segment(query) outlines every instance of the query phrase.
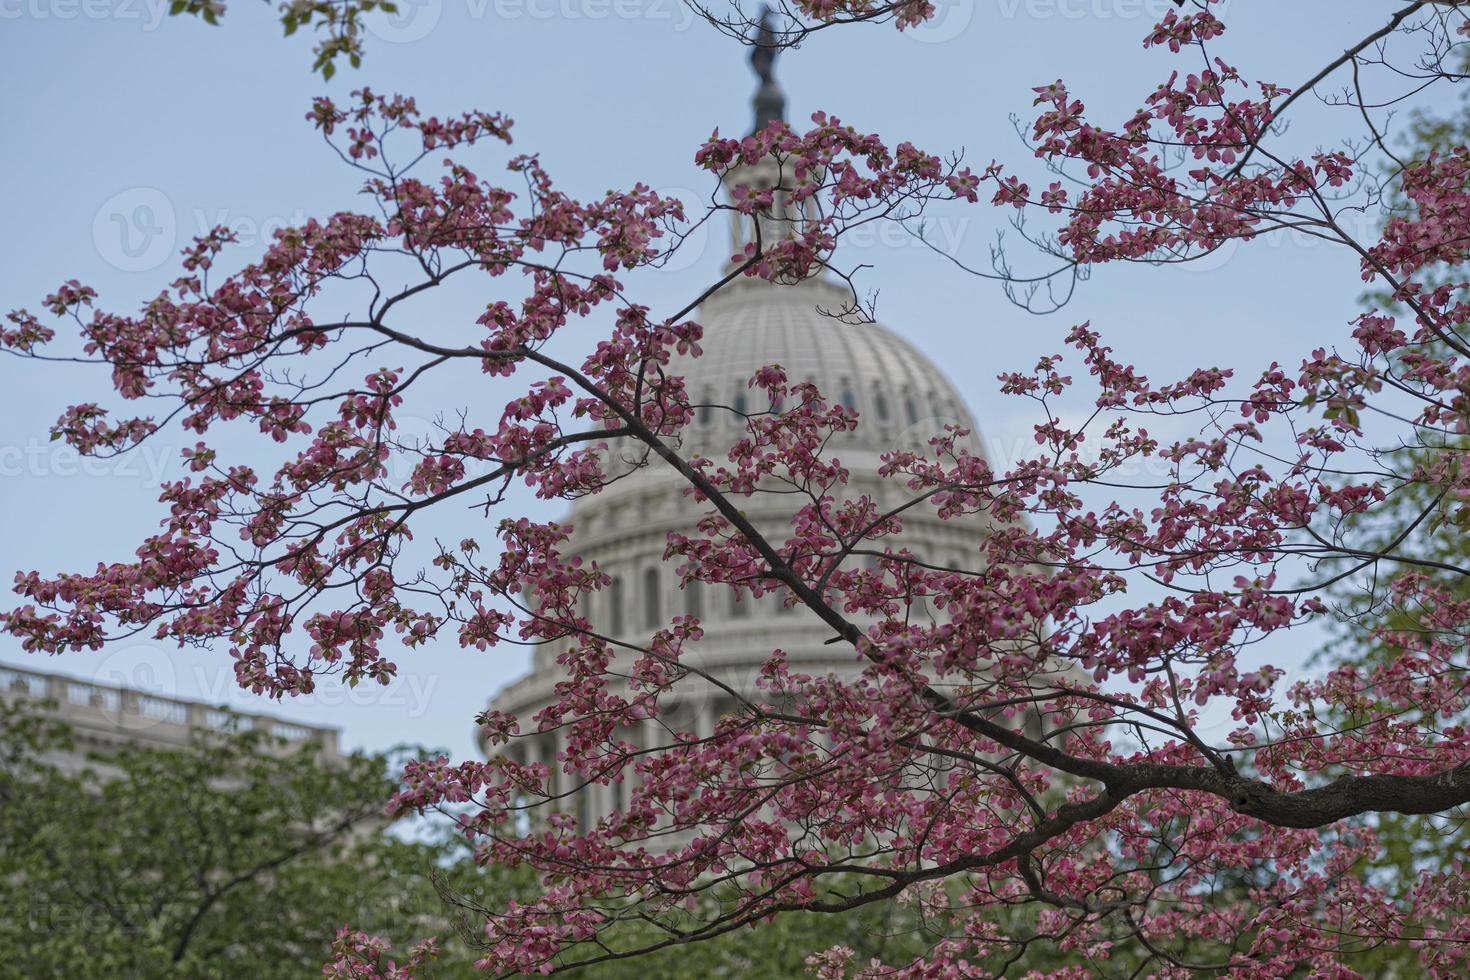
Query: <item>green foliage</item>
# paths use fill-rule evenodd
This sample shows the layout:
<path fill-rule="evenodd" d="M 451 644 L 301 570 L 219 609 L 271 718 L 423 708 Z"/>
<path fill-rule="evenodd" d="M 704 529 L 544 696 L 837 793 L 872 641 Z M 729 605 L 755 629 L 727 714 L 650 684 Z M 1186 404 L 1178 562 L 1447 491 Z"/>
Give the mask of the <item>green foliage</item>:
<path fill-rule="evenodd" d="M 601 963 L 590 969 L 597 980 L 646 980 L 649 976 L 667 980 L 704 980 L 708 978 L 795 978 L 809 975 L 807 959 L 814 954 L 840 945 L 853 951 L 853 963 L 866 965 L 874 959 L 890 967 L 901 967 L 922 956 L 957 926 L 920 918 L 913 907 L 887 900 L 842 913 L 789 912 L 766 922 L 732 931 L 709 941 L 671 946 L 636 958 Z M 1067 965 L 1082 966 L 1087 962 L 1083 955 L 1058 952 L 1051 940 L 1029 944 L 1026 939 L 1037 934 L 1034 908 L 1020 910 L 1001 932 L 1014 941 L 1010 974 L 1023 977 L 1029 970 L 1050 971 Z M 630 924 L 623 927 L 630 945 L 653 938 L 652 929 L 640 930 Z M 616 930 L 603 940 L 615 942 L 623 938 Z"/>
<path fill-rule="evenodd" d="M 256 730 L 198 731 L 190 746 L 172 749 L 132 745 L 73 771 L 74 733 L 36 702 L 6 700 L 0 713 L 0 901 L 8 913 L 0 922 L 0 977 L 96 977 L 283 980 L 318 975 L 337 930 L 346 925 L 404 944 L 435 935 L 443 951 L 426 977 L 474 978 L 483 909 L 502 908 L 531 884 L 527 870 L 481 869 L 458 836 L 428 824 L 412 840 L 389 832 L 382 806 L 396 787 L 396 763 L 385 756 L 326 757 L 311 743 L 289 747 Z M 792 913 L 700 943 L 672 945 L 646 956 L 600 963 L 586 974 L 605 980 L 801 977 L 811 954 L 839 945 L 851 948 L 859 962 L 907 963 L 945 935 L 945 923 L 919 920 L 912 905 L 885 901 L 840 914 Z M 1036 923 L 1017 920 L 1003 930 L 1017 940 L 1017 967 L 1054 968 L 1069 960 L 1021 945 Z M 635 948 L 666 937 L 641 921 L 628 921 L 603 939 L 615 948 Z M 574 949 L 570 961 L 598 955 L 599 949 Z"/>
<path fill-rule="evenodd" d="M 891 965 L 904 964 L 924 952 L 939 937 L 935 926 L 919 922 L 910 908 L 891 902 L 881 902 L 844 913 L 787 913 L 753 926 L 745 926 L 707 941 L 673 945 L 639 957 L 600 963 L 590 970 L 600 980 L 642 980 L 650 976 L 674 980 L 700 980 L 704 978 L 799 977 L 807 975 L 806 959 L 814 953 L 839 945 L 853 949 L 862 963 L 875 957 Z M 663 938 L 652 926 L 628 921 L 602 938 L 613 948 L 635 948 Z M 566 957 L 572 961 L 597 954 L 597 950 L 574 950 Z"/>
<path fill-rule="evenodd" d="M 360 66 L 363 50 L 362 42 L 363 16 L 375 10 L 393 14 L 397 9 L 395 4 L 386 0 L 294 0 L 280 5 L 280 18 L 285 36 L 291 36 L 303 27 L 315 27 L 319 34 L 312 70 L 319 71 L 325 80 L 335 75 L 337 58 L 345 57 L 354 69 Z M 224 0 L 171 0 L 169 14 L 195 16 L 212 25 L 218 25 L 226 10 Z"/>
<path fill-rule="evenodd" d="M 558 965 L 588 964 L 575 975 L 605 980 L 743 980 L 749 978 L 797 978 L 811 975 L 811 957 L 838 946 L 851 951 L 853 963 L 866 965 L 875 960 L 891 968 L 907 966 L 968 925 L 975 928 L 974 910 L 962 907 L 966 887 L 978 883 L 962 877 L 928 885 L 947 894 L 947 903 L 883 900 L 841 912 L 787 912 L 698 941 L 678 942 L 670 928 L 695 928 L 718 917 L 718 896 L 706 892 L 683 924 L 670 918 L 655 923 L 632 912 L 615 925 L 600 932 L 596 941 L 564 949 Z M 1030 971 L 1051 971 L 1070 966 L 1100 977 L 1126 976 L 1148 957 L 1124 935 L 1107 963 L 1091 960 L 1083 953 L 1058 949 L 1056 927 L 1041 929 L 1037 906 L 1019 903 L 998 913 L 993 907 L 984 915 L 989 929 L 1010 942 L 985 975 L 1005 971 L 1005 975 L 1024 976 Z M 461 942 L 473 949 L 483 943 L 476 926 L 505 905 L 478 889 L 500 880 L 486 875 L 474 880 L 463 877 L 442 891 L 447 901 L 463 910 Z M 836 904 L 873 885 L 859 876 L 835 877 L 824 897 Z M 947 904 L 958 914 L 953 920 L 935 915 L 935 906 Z M 619 906 L 610 904 L 602 910 L 606 916 L 619 917 Z"/>
<path fill-rule="evenodd" d="M 1415 557 L 1415 573 L 1426 574 L 1458 599 L 1470 598 L 1470 579 L 1450 569 L 1470 566 L 1470 538 L 1464 534 L 1463 511 L 1456 501 L 1440 498 L 1438 488 L 1451 480 L 1440 478 L 1429 484 L 1409 482 L 1396 491 L 1370 531 L 1369 551 L 1395 546 L 1395 553 Z M 1433 609 L 1390 602 L 1391 582 L 1409 567 L 1391 563 L 1344 584 L 1335 594 L 1344 622 L 1333 641 L 1315 660 L 1329 666 L 1353 664 L 1366 668 L 1397 656 L 1402 649 L 1390 638 L 1433 629 Z M 1407 900 L 1422 873 L 1440 871 L 1470 850 L 1470 833 L 1463 815 L 1455 813 L 1422 816 L 1382 813 L 1370 821 L 1383 848 L 1363 872 L 1367 881 Z M 1451 111 L 1440 115 L 1417 110 L 1406 131 L 1405 144 L 1396 151 L 1393 168 L 1470 141 L 1470 112 L 1464 99 Z M 1466 446 L 1462 444 L 1452 453 L 1445 446 L 1406 445 L 1381 454 L 1382 465 L 1409 476 L 1422 466 L 1461 466 Z M 1358 961 L 1367 976 L 1418 977 L 1423 969 L 1416 953 L 1402 943 L 1366 948 Z M 1370 704 L 1361 713 L 1341 712 L 1336 721 L 1346 730 L 1377 715 Z M 1432 285 L 1465 278 L 1464 268 L 1447 268 L 1425 280 Z M 1409 206 L 1403 199 L 1391 198 L 1384 202 L 1387 217 L 1402 212 Z M 1393 309 L 1391 297 L 1371 292 L 1364 299 L 1378 307 Z M 1430 715 L 1412 720 L 1436 729 L 1440 720 Z M 1464 908 L 1470 913 L 1469 895 Z"/>
<path fill-rule="evenodd" d="M 482 890 L 491 888 L 451 838 L 414 842 L 388 834 L 382 806 L 396 785 L 385 756 L 326 757 L 312 743 L 290 748 L 257 731 L 199 732 L 190 746 L 174 750 L 135 746 L 91 762 L 79 773 L 62 764 L 73 740 L 69 728 L 25 701 L 4 702 L 0 717 L 0 906 L 0 977 L 250 978 L 260 980 L 318 975 L 336 931 L 346 923 L 404 942 L 436 932 L 452 940 L 452 928 L 430 874 L 473 879 Z M 442 968 L 456 976 L 470 973 L 463 949 L 447 942 Z"/>

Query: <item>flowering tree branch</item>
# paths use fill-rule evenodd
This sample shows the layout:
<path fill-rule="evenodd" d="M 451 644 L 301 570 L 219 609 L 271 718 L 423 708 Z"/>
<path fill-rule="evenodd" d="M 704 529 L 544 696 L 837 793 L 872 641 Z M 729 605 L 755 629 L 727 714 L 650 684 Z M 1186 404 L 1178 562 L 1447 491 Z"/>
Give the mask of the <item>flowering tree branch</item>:
<path fill-rule="evenodd" d="M 328 675 L 386 683 L 398 668 L 385 643 L 551 646 L 559 674 L 550 705 L 528 719 L 489 710 L 478 719 L 493 758 L 413 763 L 392 808 L 452 812 L 485 861 L 535 867 L 544 889 L 535 901 L 484 910 L 484 970 L 499 975 L 585 965 L 715 936 L 790 911 L 832 912 L 903 899 L 957 926 L 890 973 L 917 977 L 1003 973 L 1038 939 L 1099 961 L 1124 943 L 1161 976 L 1205 969 L 1346 976 L 1351 953 L 1328 922 L 1422 944 L 1425 968 L 1448 977 L 1463 969 L 1469 928 L 1460 866 L 1428 870 L 1413 895 L 1390 894 L 1351 870 L 1375 850 L 1372 813 L 1443 813 L 1470 801 L 1466 643 L 1470 606 L 1421 574 L 1395 578 L 1393 602 L 1431 611 L 1433 630 L 1386 634 L 1399 656 L 1290 683 L 1263 656 L 1326 611 L 1324 588 L 1387 563 L 1413 565 L 1403 543 L 1467 513 L 1465 284 L 1440 275 L 1464 264 L 1470 235 L 1470 149 L 1408 161 L 1391 180 L 1412 205 L 1371 238 L 1351 234 L 1343 213 L 1378 199 L 1366 153 L 1344 148 L 1295 153 L 1278 122 L 1297 94 L 1244 76 L 1211 52 L 1225 26 L 1207 9 L 1163 18 L 1144 43 L 1196 68 L 1171 74 L 1118 129 L 1098 125 L 1061 80 L 1039 88 L 1031 145 L 1056 180 L 1039 192 L 994 162 L 982 171 L 815 116 L 805 132 L 779 122 L 741 141 L 712 136 L 695 161 L 733 187 L 727 209 L 755 232 L 721 278 L 667 318 L 636 302 L 619 276 L 666 260 L 691 228 L 682 204 L 639 187 L 583 202 L 560 192 L 536 156 L 511 157 L 515 193 L 450 158 L 434 180 L 418 176 L 433 154 L 464 156 L 511 135 L 499 115 L 424 118 L 411 100 L 356 92 L 349 106 L 319 99 L 308 119 L 365 179 L 370 209 L 283 231 L 256 263 L 219 278 L 226 233 L 205 235 L 184 256 L 184 274 L 133 316 L 99 311 L 89 287 L 67 282 L 45 304 L 82 334 L 80 352 L 61 352 L 49 322 L 17 310 L 0 342 L 17 355 L 106 362 L 119 400 L 165 403 L 168 413 L 118 419 L 92 401 L 68 408 L 53 432 L 87 454 L 127 451 L 175 424 L 197 435 L 185 477 L 162 488 L 168 516 L 132 559 L 78 574 L 18 574 L 19 605 L 0 619 L 31 651 L 61 653 L 142 631 L 183 644 L 227 644 L 241 685 L 276 698 L 310 692 Z M 878 473 L 853 476 L 836 452 L 864 420 L 779 364 L 760 367 L 747 387 L 767 408 L 709 404 L 738 418 L 742 436 L 717 461 L 695 451 L 697 406 L 680 373 L 701 354 L 698 303 L 749 278 L 779 289 L 833 273 L 850 230 L 945 202 L 976 203 L 985 184 L 992 203 L 1056 223 L 1049 239 L 1070 264 L 1182 261 L 1284 229 L 1305 229 L 1350 250 L 1413 322 L 1373 308 L 1342 329 L 1322 327 L 1295 371 L 1269 361 L 1249 384 L 1214 366 L 1154 383 L 1083 323 L 1030 369 L 1002 374 L 1002 391 L 1036 405 L 1035 454 L 998 468 L 953 425 L 884 453 Z M 633 636 L 586 613 L 612 586 L 607 570 L 569 551 L 569 527 L 520 514 L 517 493 L 570 501 L 600 493 L 639 470 L 663 474 L 702 512 L 695 528 L 667 534 L 665 555 L 687 585 L 770 597 L 822 625 L 851 670 L 814 677 L 773 648 L 752 691 L 737 689 L 690 655 L 704 635 L 698 615 L 678 615 Z M 395 434 L 406 403 L 453 388 L 513 391 L 498 417 L 462 417 L 419 442 Z M 1440 64 L 1467 33 L 1460 6 L 1413 4 L 1328 68 L 1352 65 L 1376 42 L 1424 37 Z M 500 542 L 492 559 L 474 535 L 427 549 L 412 531 L 472 493 Z M 420 325 L 415 304 L 447 283 L 474 279 L 489 299 L 471 323 Z M 910 548 L 903 528 L 925 520 L 975 529 L 973 551 L 959 562 Z M 696 681 L 722 688 L 738 706 L 707 732 L 684 730 L 676 708 Z M 411 972 L 432 950 L 392 965 L 371 938 L 344 931 L 334 969 Z M 1375 546 L 1364 525 L 1410 489 L 1435 501 L 1406 530 Z M 613 814 L 581 824 L 557 804 L 587 785 L 616 783 L 628 792 Z M 578 321 L 602 322 L 604 337 L 578 361 L 552 352 Z M 1406 473 L 1385 461 L 1382 439 L 1434 450 Z M 518 755 L 515 743 L 555 732 L 562 748 L 552 760 Z M 813 961 L 825 977 L 868 969 L 838 948 Z M 749 505 L 777 493 L 790 515 L 774 526 Z M 1037 906 L 1021 936 L 1000 921 L 1016 905 Z M 1067 424 L 1058 404 L 1086 390 L 1083 422 Z M 1235 722 L 1223 739 L 1206 737 L 1205 714 Z M 658 939 L 626 941 L 628 923 L 656 926 Z M 223 434 L 244 428 L 260 446 L 248 454 Z M 266 474 L 250 460 L 276 446 L 282 459 Z M 1168 441 L 1143 427 L 1157 423 L 1186 433 Z"/>

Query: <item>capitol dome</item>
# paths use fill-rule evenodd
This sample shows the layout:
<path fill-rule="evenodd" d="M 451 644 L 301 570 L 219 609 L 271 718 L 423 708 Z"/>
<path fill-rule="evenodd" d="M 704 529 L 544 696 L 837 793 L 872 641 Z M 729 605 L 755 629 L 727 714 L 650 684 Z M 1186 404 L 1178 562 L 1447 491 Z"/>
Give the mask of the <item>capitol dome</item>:
<path fill-rule="evenodd" d="M 968 450 L 979 454 L 977 430 L 957 391 L 931 359 L 893 331 L 879 324 L 836 315 L 850 306 L 851 294 L 834 282 L 819 276 L 789 285 L 739 278 L 708 299 L 694 316 L 704 327 L 701 356 L 676 358 L 669 371 L 684 376 L 687 393 L 699 410 L 682 437 L 681 453 L 722 461 L 745 432 L 744 412 L 767 411 L 764 392 L 747 385 L 758 368 L 779 363 L 790 382 L 812 381 L 827 400 L 857 410 L 859 427 L 832 440 L 827 449 L 851 474 L 838 496 L 868 495 L 885 510 L 911 497 L 903 482 L 878 478 L 882 454 L 906 445 L 923 446 L 950 423 L 970 430 Z M 698 536 L 697 522 L 711 509 L 683 492 L 687 484 L 671 467 L 636 444 L 612 443 L 604 463 L 607 472 L 620 475 L 598 494 L 576 501 L 567 520 L 572 529 L 567 550 L 597 564 L 612 581 L 582 611 L 598 634 L 640 645 L 678 614 L 698 617 L 705 635 L 681 659 L 718 680 L 716 685 L 693 673 L 681 680 L 660 715 L 626 738 L 645 747 L 670 743 L 676 731 L 708 736 L 718 719 L 739 706 L 729 692 L 756 697 L 756 677 L 775 650 L 785 651 L 793 672 L 855 676 L 863 666 L 849 644 L 832 644 L 833 631 L 804 606 L 790 605 L 779 591 L 755 597 L 743 588 L 680 583 L 679 561 L 663 557 L 669 532 Z M 522 761 L 552 763 L 561 749 L 562 731 L 536 732 L 532 717 L 554 700 L 554 686 L 566 673 L 556 661 L 560 647 L 538 647 L 530 673 L 497 693 L 490 706 L 519 718 L 523 735 L 503 749 Z M 972 566 L 986 526 L 977 520 L 939 521 L 932 508 L 918 507 L 903 514 L 903 533 L 888 541 L 935 565 Z M 739 504 L 753 524 L 777 542 L 786 541 L 792 516 L 808 499 L 792 493 L 756 493 Z M 623 805 L 622 783 L 580 787 L 572 806 L 581 825 Z M 758 164 L 734 180 L 773 180 L 772 169 Z M 745 236 L 738 224 L 731 230 L 737 252 Z M 801 220 L 766 215 L 762 221 Z M 929 615 L 921 603 L 910 614 Z M 850 555 L 852 565 L 872 559 Z"/>
<path fill-rule="evenodd" d="M 955 388 L 927 356 L 888 328 L 870 321 L 859 322 L 835 314 L 851 302 L 851 295 L 830 280 L 817 278 L 793 285 L 774 285 L 761 280 L 739 280 L 705 303 L 695 317 L 705 328 L 701 357 L 676 360 L 670 371 L 684 376 L 687 393 L 696 403 L 729 405 L 740 411 L 748 400 L 761 394 L 747 389 L 752 374 L 763 365 L 780 364 L 791 382 L 812 381 L 828 400 L 859 412 L 859 429 L 843 438 L 841 451 L 881 453 L 921 434 L 926 439 L 950 421 L 974 431 L 974 424 Z M 714 422 L 710 412 L 697 423 L 693 437 L 699 440 Z M 728 412 L 729 435 L 738 438 L 740 422 Z"/>
<path fill-rule="evenodd" d="M 751 280 L 736 283 L 703 306 L 696 317 L 705 328 L 702 355 L 671 367 L 684 375 L 689 396 L 703 407 L 685 435 L 684 451 L 720 460 L 745 431 L 738 412 L 762 410 L 745 402 L 764 395 L 746 384 L 760 367 L 780 363 L 791 380 L 812 380 L 827 398 L 859 412 L 859 428 L 836 439 L 828 450 L 851 471 L 846 496 L 869 495 L 885 508 L 908 498 L 901 483 L 877 478 L 881 454 L 906 444 L 922 444 L 950 422 L 971 430 L 971 452 L 979 452 L 975 425 L 958 394 L 933 361 L 890 330 L 876 323 L 844 321 L 822 311 L 840 308 L 844 294 L 839 286 L 818 278 L 790 286 Z M 685 480 L 654 456 L 644 465 L 571 507 L 569 552 L 594 562 L 613 579 L 584 612 L 598 633 L 640 644 L 680 613 L 698 616 L 705 635 L 684 657 L 741 694 L 754 695 L 757 675 L 774 650 L 785 650 L 793 670 L 810 674 L 855 674 L 862 667 L 849 645 L 829 643 L 833 631 L 804 607 L 790 607 L 777 592 L 758 597 L 726 586 L 680 585 L 677 562 L 663 558 L 669 532 L 697 535 L 696 523 L 710 508 L 684 495 Z M 931 510 L 919 508 L 906 514 L 904 531 L 893 541 L 934 564 L 971 566 L 984 529 L 973 522 L 940 522 Z M 660 745 L 676 730 L 707 736 L 719 717 L 737 708 L 733 699 L 718 687 L 692 675 L 680 682 L 680 700 L 633 741 Z M 535 729 L 529 719 L 553 700 L 553 686 L 565 676 L 554 647 L 537 649 L 531 673 L 497 693 L 490 707 L 518 716 L 523 733 Z M 742 500 L 742 508 L 755 525 L 778 540 L 802 501 L 789 494 L 760 493 Z M 575 804 L 580 819 L 593 819 L 621 805 L 621 785 L 583 787 Z M 514 740 L 510 750 L 525 761 L 550 762 L 557 755 L 560 733 L 550 732 Z M 609 451 L 611 471 L 636 448 L 613 445 Z"/>

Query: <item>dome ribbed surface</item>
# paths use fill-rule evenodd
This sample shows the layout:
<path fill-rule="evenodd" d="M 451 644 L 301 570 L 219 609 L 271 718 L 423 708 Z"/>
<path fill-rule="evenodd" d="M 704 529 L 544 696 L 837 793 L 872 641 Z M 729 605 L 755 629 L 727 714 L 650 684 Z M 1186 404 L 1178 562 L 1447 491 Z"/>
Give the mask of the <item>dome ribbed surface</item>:
<path fill-rule="evenodd" d="M 738 283 L 702 307 L 697 318 L 705 329 L 700 358 L 677 359 L 670 370 L 684 375 L 688 394 L 696 402 L 738 406 L 743 400 L 753 412 L 767 407 L 754 401 L 762 396 L 746 387 L 751 375 L 764 364 L 781 364 L 790 382 L 813 381 L 830 403 L 842 403 L 859 411 L 860 428 L 842 441 L 843 448 L 882 452 L 892 448 L 902 434 L 929 436 L 940 430 L 943 422 L 953 422 L 974 430 L 974 423 L 957 392 L 935 363 L 904 339 L 879 324 L 839 318 L 829 314 L 842 308 L 846 294 L 831 282 L 811 281 L 795 286 L 776 286 L 761 282 Z"/>
<path fill-rule="evenodd" d="M 980 451 L 974 423 L 955 389 L 934 362 L 901 337 L 878 324 L 834 317 L 849 296 L 834 283 L 814 279 L 789 287 L 746 279 L 732 284 L 702 306 L 695 318 L 705 327 L 701 357 L 676 358 L 668 370 L 683 376 L 692 402 L 707 405 L 683 433 L 681 452 L 724 462 L 730 446 L 746 434 L 745 419 L 726 408 L 753 413 L 769 409 L 747 382 L 761 366 L 780 363 L 792 383 L 810 379 L 831 403 L 845 403 L 859 412 L 858 430 L 835 437 L 826 449 L 850 470 L 849 485 L 834 491 L 840 496 L 868 495 L 886 508 L 903 501 L 904 481 L 878 479 L 879 455 L 905 445 L 920 445 L 951 423 L 971 429 L 970 451 Z M 566 550 L 594 562 L 609 576 L 610 585 L 589 598 L 583 610 L 595 632 L 640 643 L 677 613 L 697 616 L 705 634 L 683 657 L 722 680 L 720 688 L 691 677 L 676 700 L 696 730 L 709 731 L 715 719 L 736 708 L 725 694 L 731 689 L 755 697 L 756 679 L 773 650 L 782 649 L 795 669 L 816 674 L 857 672 L 861 660 L 849 646 L 831 643 L 832 628 L 803 607 L 786 606 L 780 593 L 758 597 L 722 586 L 682 587 L 678 574 L 682 561 L 664 556 L 669 533 L 698 535 L 697 522 L 709 508 L 683 493 L 684 479 L 671 467 L 631 443 L 614 441 L 605 459 L 609 472 L 622 471 L 601 493 L 575 501 L 568 519 L 573 528 Z M 892 541 L 940 565 L 972 563 L 985 521 L 941 521 L 927 508 L 906 512 L 901 540 Z M 532 673 L 500 691 L 491 704 L 526 719 L 553 700 L 555 683 L 565 676 L 554 644 L 537 648 Z M 801 494 L 776 492 L 742 498 L 739 505 L 755 525 L 779 544 L 786 539 L 791 515 L 805 502 Z M 525 758 L 552 759 L 559 743 L 548 735 L 515 748 Z M 623 460 L 642 460 L 646 465 L 630 474 Z M 606 813 L 610 802 L 600 796 L 592 811 Z"/>

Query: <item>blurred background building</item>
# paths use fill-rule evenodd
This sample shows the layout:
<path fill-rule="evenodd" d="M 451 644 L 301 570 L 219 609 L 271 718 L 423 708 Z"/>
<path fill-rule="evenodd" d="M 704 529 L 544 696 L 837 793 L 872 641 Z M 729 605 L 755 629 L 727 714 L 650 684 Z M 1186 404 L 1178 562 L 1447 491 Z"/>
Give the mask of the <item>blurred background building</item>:
<path fill-rule="evenodd" d="M 69 772 L 81 769 L 91 758 L 104 758 L 128 744 L 162 748 L 181 747 L 188 743 L 192 731 L 260 729 L 289 745 L 312 739 L 320 741 L 323 758 L 339 757 L 339 729 L 311 726 L 254 712 L 243 713 L 198 701 L 81 680 L 58 674 L 0 665 L 0 711 L 9 697 L 53 704 L 52 713 L 73 728 L 75 747 L 63 757 L 43 759 Z"/>
<path fill-rule="evenodd" d="M 827 450 L 851 472 L 847 487 L 833 490 L 836 498 L 870 496 L 883 511 L 902 503 L 908 496 L 899 482 L 878 479 L 881 455 L 903 445 L 923 446 L 950 423 L 970 430 L 965 448 L 980 456 L 979 433 L 958 391 L 934 362 L 894 331 L 860 316 L 840 314 L 854 304 L 851 289 L 825 274 L 787 285 L 742 276 L 704 303 L 694 317 L 704 328 L 701 357 L 675 359 L 669 373 L 681 375 L 698 413 L 680 448 L 720 463 L 747 431 L 743 414 L 769 411 L 765 393 L 748 385 L 760 367 L 779 363 L 790 382 L 812 381 L 827 400 L 859 412 L 860 426 L 833 439 Z M 758 672 L 777 648 L 786 652 L 793 673 L 856 675 L 862 666 L 849 645 L 831 643 L 833 631 L 804 607 L 788 607 L 777 593 L 754 598 L 744 588 L 681 586 L 677 561 L 663 557 L 670 531 L 698 538 L 697 522 L 710 508 L 687 497 L 684 478 L 653 456 L 643 465 L 640 445 L 613 440 L 604 471 L 620 476 L 601 492 L 572 505 L 569 551 L 595 563 L 613 579 L 584 612 L 598 634 L 640 645 L 675 615 L 695 615 L 705 633 L 682 659 L 719 679 L 718 685 L 692 674 L 680 681 L 678 702 L 662 701 L 663 714 L 629 739 L 645 746 L 666 744 L 675 730 L 706 736 L 737 704 L 721 684 L 744 696 L 755 695 Z M 939 566 L 972 567 L 984 527 L 973 521 L 940 521 L 930 506 L 905 512 L 903 534 L 883 541 Z M 554 700 L 554 686 L 566 673 L 556 662 L 561 647 L 538 647 L 530 674 L 499 691 L 489 706 L 518 716 L 522 733 L 535 731 L 534 715 Z M 792 516 L 811 498 L 800 492 L 761 492 L 740 501 L 746 516 L 778 545 L 789 537 Z M 595 819 L 622 805 L 622 785 L 583 787 L 572 805 L 580 820 Z M 754 104 L 757 128 L 781 116 L 784 101 L 758 46 L 754 59 L 762 82 Z M 564 733 L 549 732 L 518 739 L 507 749 L 522 761 L 554 764 Z M 771 213 L 760 216 L 762 242 L 778 241 L 804 219 L 778 194 Z M 727 174 L 726 186 L 779 187 L 779 165 L 771 158 Z M 731 255 L 754 239 L 753 219 L 732 212 Z M 872 556 L 851 556 L 850 563 L 871 562 Z"/>

